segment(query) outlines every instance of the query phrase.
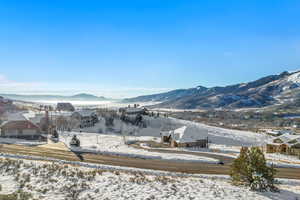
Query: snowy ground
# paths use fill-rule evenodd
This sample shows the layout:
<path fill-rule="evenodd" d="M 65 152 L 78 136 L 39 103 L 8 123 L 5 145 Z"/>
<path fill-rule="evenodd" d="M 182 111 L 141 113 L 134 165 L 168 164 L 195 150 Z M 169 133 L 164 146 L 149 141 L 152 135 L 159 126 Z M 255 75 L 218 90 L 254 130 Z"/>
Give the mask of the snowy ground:
<path fill-rule="evenodd" d="M 44 144 L 47 142 L 43 142 L 32 140 L 17 139 L 11 138 L 1 138 L 0 136 L 0 144 L 14 144 L 25 145 L 29 146 L 40 145 Z"/>
<path fill-rule="evenodd" d="M 208 158 L 185 154 L 178 154 L 156 153 L 134 148 L 124 144 L 124 141 L 128 142 L 133 141 L 153 141 L 160 142 L 160 132 L 164 129 L 175 129 L 184 125 L 193 130 L 192 135 L 200 135 L 204 138 L 208 137 L 210 142 L 210 149 L 178 149 L 176 150 L 191 151 L 207 151 L 216 154 L 232 157 L 237 157 L 239 153 L 241 146 L 262 146 L 272 137 L 262 134 L 244 131 L 233 130 L 210 126 L 198 123 L 170 118 L 158 118 L 144 117 L 148 128 L 139 128 L 123 123 L 119 120 L 114 120 L 114 126 L 111 130 L 106 127 L 103 118 L 96 126 L 84 129 L 82 133 L 76 132 L 67 133 L 67 132 L 62 133 L 60 140 L 68 145 L 73 135 L 76 134 L 81 141 L 82 150 L 94 151 L 98 152 L 146 158 L 153 159 L 178 160 L 181 161 L 189 160 L 190 161 L 217 162 L 216 160 Z M 266 154 L 269 164 L 273 163 L 277 166 L 284 167 L 300 167 L 300 160 L 294 156 L 287 156 L 279 154 Z M 121 136 L 126 134 L 126 137 Z"/>
<path fill-rule="evenodd" d="M 144 119 L 147 125 L 147 128 L 138 129 L 137 127 L 129 125 L 124 124 L 119 120 L 114 120 L 114 126 L 112 131 L 105 127 L 104 120 L 100 118 L 100 122 L 93 127 L 89 128 L 83 129 L 84 132 L 103 133 L 112 133 L 112 134 L 116 132 L 120 134 L 124 133 L 128 135 L 147 136 L 160 137 L 161 130 L 173 130 L 179 128 L 183 126 L 187 126 L 192 132 L 191 137 L 199 135 L 204 139 L 208 137 L 210 141 L 214 144 L 232 146 L 257 146 L 265 144 L 270 137 L 266 135 L 252 132 L 235 130 L 221 128 L 217 127 L 209 126 L 204 124 L 188 121 L 171 118 L 160 117 L 158 118 L 149 117 L 145 116 Z"/>
<path fill-rule="evenodd" d="M 160 134 L 161 130 L 172 130 L 186 125 L 192 132 L 192 137 L 200 134 L 202 138 L 208 137 L 210 142 L 210 150 L 200 149 L 179 149 L 177 150 L 192 151 L 208 151 L 212 153 L 233 157 L 237 157 L 239 153 L 241 146 L 262 146 L 272 137 L 267 135 L 244 131 L 233 130 L 210 126 L 199 123 L 163 117 L 156 118 L 150 117 L 143 117 L 147 125 L 147 128 L 140 128 L 124 123 L 117 119 L 114 120 L 114 126 L 108 129 L 105 125 L 105 120 L 100 117 L 100 122 L 93 127 L 83 129 L 81 134 L 79 129 L 71 133 L 65 132 L 61 134 L 60 140 L 68 145 L 71 138 L 75 133 L 80 138 L 82 145 L 82 150 L 89 151 L 94 151 L 103 153 L 114 154 L 153 159 L 159 159 L 185 161 L 192 161 L 214 163 L 218 162 L 217 160 L 208 158 L 185 154 L 176 154 L 156 153 L 150 152 L 146 150 L 136 149 L 124 144 L 124 142 L 139 140 L 139 141 L 152 140 L 160 143 Z M 276 166 L 289 167 L 300 167 L 300 159 L 294 156 L 287 156 L 279 154 L 265 154 L 270 163 L 274 163 Z M 0 143 L 31 145 L 39 145 L 44 143 L 32 141 L 0 138 Z M 126 135 L 125 140 L 122 135 Z"/>
<path fill-rule="evenodd" d="M 106 154 L 119 155 L 149 159 L 157 159 L 177 161 L 203 162 L 208 163 L 213 163 L 215 164 L 219 162 L 218 160 L 211 158 L 199 156 L 184 154 L 160 153 L 150 152 L 146 150 L 134 148 L 126 144 L 125 145 L 125 141 L 142 140 L 154 140 L 158 138 L 143 136 L 139 137 L 129 136 L 124 137 L 115 135 L 107 135 L 94 133 L 90 133 L 82 132 L 83 133 L 75 132 L 65 132 L 60 134 L 60 141 L 65 143 L 68 146 L 74 150 L 83 151 L 88 151 L 102 153 Z M 81 144 L 81 148 L 72 148 L 69 144 L 74 134 L 80 139 Z"/>
<path fill-rule="evenodd" d="M 300 168 L 300 157 L 295 156 L 285 155 L 277 153 L 270 153 L 266 154 L 266 159 L 267 159 L 269 163 L 273 163 L 275 166 L 288 167 L 296 168 Z"/>
<path fill-rule="evenodd" d="M 140 128 L 124 123 L 116 118 L 114 121 L 114 126 L 110 128 L 105 126 L 105 120 L 100 117 L 100 122 L 93 127 L 83 129 L 81 134 L 79 129 L 72 133 L 65 132 L 61 134 L 60 140 L 68 145 L 71 138 L 75 133 L 80 138 L 82 145 L 82 150 L 114 154 L 120 154 L 128 156 L 145 158 L 170 160 L 208 162 L 218 162 L 213 159 L 185 154 L 175 155 L 177 154 L 156 153 L 145 151 L 147 150 L 136 149 L 124 144 L 124 141 L 140 140 L 153 140 L 160 143 L 160 134 L 162 130 L 172 130 L 186 125 L 190 131 L 191 137 L 199 137 L 204 138 L 208 137 L 210 144 L 209 152 L 234 157 L 238 156 L 241 146 L 262 146 L 272 137 L 267 135 L 244 131 L 233 130 L 210 126 L 199 123 L 171 118 L 160 117 L 158 118 L 144 116 L 144 120 L 147 125 L 147 128 Z M 300 167 L 299 158 L 277 154 L 266 154 L 267 159 L 278 166 L 295 167 Z M 0 138 L 0 143 L 31 145 L 38 145 L 43 143 L 32 141 Z M 206 151 L 202 149 L 179 149 L 186 151 Z M 125 140 L 122 135 L 126 135 Z M 28 114 L 32 115 L 35 113 L 30 113 Z"/>
<path fill-rule="evenodd" d="M 241 146 L 235 146 L 219 145 L 211 144 L 209 148 L 210 149 L 194 148 L 175 148 L 171 150 L 173 150 L 189 152 L 209 152 L 210 154 L 214 154 L 231 157 L 233 158 L 237 158 L 240 152 Z M 265 156 L 269 165 L 274 164 L 275 167 L 283 167 L 300 168 L 300 158 L 296 156 L 287 155 L 276 153 L 265 153 Z M 144 146 L 142 147 L 146 148 L 150 147 Z"/>
<path fill-rule="evenodd" d="M 216 127 L 211 126 L 200 123 L 192 122 L 191 121 L 179 120 L 173 119 L 188 126 L 193 127 L 199 132 L 205 136 L 209 137 L 209 140 L 214 144 L 230 146 L 260 146 L 266 144 L 267 140 L 271 137 L 264 134 L 256 133 L 247 131 L 243 131 L 228 129 Z"/>
<path fill-rule="evenodd" d="M 69 200 L 73 199 L 80 200 L 134 199 L 179 199 L 188 200 L 192 199 L 199 200 L 203 199 L 210 200 L 220 199 L 225 200 L 245 199 L 266 200 L 270 199 L 277 200 L 295 200 L 300 198 L 300 181 L 288 180 L 280 180 L 278 186 L 281 190 L 280 194 L 271 192 L 261 193 L 253 192 L 246 188 L 233 186 L 230 183 L 229 177 L 225 176 L 191 175 L 179 176 L 175 175 L 164 175 L 157 173 L 148 174 L 141 172 L 121 172 L 117 170 L 111 171 L 86 168 L 47 162 L 19 160 L 10 159 L 8 160 L 0 159 L 0 181 L 2 188 L 1 194 L 7 194 L 15 192 L 18 190 L 36 199 L 59 200 Z"/>

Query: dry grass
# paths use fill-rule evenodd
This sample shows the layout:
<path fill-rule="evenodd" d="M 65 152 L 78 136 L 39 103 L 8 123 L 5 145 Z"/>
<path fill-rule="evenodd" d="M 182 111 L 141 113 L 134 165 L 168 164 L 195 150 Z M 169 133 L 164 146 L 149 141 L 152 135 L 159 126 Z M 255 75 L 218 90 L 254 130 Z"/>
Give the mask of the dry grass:
<path fill-rule="evenodd" d="M 23 160 L 7 159 L 0 159 L 0 175 L 3 174 L 9 175 L 13 177 L 17 184 L 18 190 L 17 192 L 9 195 L 4 195 L 0 196 L 0 200 L 19 200 L 18 198 L 21 194 L 23 200 L 31 200 L 33 194 L 39 198 L 37 199 L 43 199 L 51 192 L 55 191 L 65 195 L 66 200 L 75 200 L 80 199 L 80 194 L 85 191 L 93 189 L 92 184 L 97 176 L 102 176 L 104 172 L 109 172 L 114 175 L 119 177 L 121 179 L 125 179 L 134 184 L 144 185 L 150 182 L 156 182 L 164 185 L 178 181 L 177 178 L 162 176 L 150 176 L 140 172 L 121 172 L 116 170 L 112 171 L 95 169 L 96 170 L 91 170 L 53 162 L 42 163 L 38 164 L 33 162 L 24 162 Z M 90 200 L 94 200 L 92 196 L 86 198 Z M 94 187 L 95 193 L 97 193 Z"/>

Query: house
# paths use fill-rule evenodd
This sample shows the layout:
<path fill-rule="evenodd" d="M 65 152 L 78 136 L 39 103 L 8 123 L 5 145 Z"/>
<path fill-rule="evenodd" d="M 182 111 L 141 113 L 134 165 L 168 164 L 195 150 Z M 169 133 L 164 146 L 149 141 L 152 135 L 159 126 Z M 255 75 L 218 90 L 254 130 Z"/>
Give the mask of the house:
<path fill-rule="evenodd" d="M 138 115 L 138 114 L 142 115 L 146 115 L 148 112 L 148 110 L 144 107 L 129 107 L 125 108 L 120 108 L 119 112 L 123 113 L 127 115 Z"/>
<path fill-rule="evenodd" d="M 162 139 L 161 141 L 165 143 L 169 143 L 171 147 L 193 147 L 208 148 L 208 138 L 201 134 L 198 130 L 191 127 L 184 126 L 182 127 L 172 131 L 166 132 L 161 132 Z"/>
<path fill-rule="evenodd" d="M 79 124 L 79 128 L 83 128 L 90 127 L 94 126 L 99 120 L 98 119 L 97 113 L 92 110 L 82 110 L 74 112 L 71 116 L 71 118 L 74 119 L 78 120 Z"/>
<path fill-rule="evenodd" d="M 3 98 L 5 97 L 0 96 L 0 105 L 12 105 L 13 103 L 13 101 L 9 99 Z"/>
<path fill-rule="evenodd" d="M 266 145 L 267 153 L 280 153 L 292 155 L 300 155 L 300 135 L 293 135 L 291 134 L 287 133 L 275 138 L 270 142 Z"/>
<path fill-rule="evenodd" d="M 171 141 L 172 131 L 161 131 L 160 136 L 161 134 L 161 142 L 164 143 L 171 143 Z"/>
<path fill-rule="evenodd" d="M 57 103 L 57 105 L 56 110 L 61 111 L 68 111 L 72 112 L 76 110 L 75 109 L 74 106 L 70 103 Z"/>
<path fill-rule="evenodd" d="M 283 143 L 279 144 L 281 143 L 276 143 L 270 144 L 270 143 L 266 145 L 267 153 L 281 153 L 285 154 L 288 153 L 289 146 L 287 144 Z"/>
<path fill-rule="evenodd" d="M 13 110 L 14 110 L 13 101 L 8 99 L 3 98 L 5 97 L 0 96 L 0 115 L 3 114 L 8 111 Z"/>
<path fill-rule="evenodd" d="M 286 134 L 294 135 L 296 133 L 292 130 L 291 130 L 285 129 L 287 130 L 281 130 L 280 129 L 279 134 L 283 135 Z"/>
<path fill-rule="evenodd" d="M 299 137 L 291 141 L 290 140 L 289 146 L 290 144 L 289 154 L 293 155 L 297 155 L 300 156 L 300 135 Z"/>
<path fill-rule="evenodd" d="M 294 135 L 287 133 L 282 135 L 281 135 L 277 137 L 274 139 L 273 138 L 273 143 L 281 143 L 279 144 L 285 143 L 289 143 L 294 140 L 300 137 L 299 135 Z"/>
<path fill-rule="evenodd" d="M 274 136 L 278 136 L 286 134 L 291 134 L 291 135 L 295 134 L 294 131 L 286 129 L 287 130 L 277 130 L 267 129 L 265 130 L 267 134 Z"/>
<path fill-rule="evenodd" d="M 18 114 L 13 114 L 9 115 L 5 121 L 0 125 L 0 129 L 1 133 L 0 134 L 1 137 L 10 138 L 30 139 L 32 140 L 35 139 L 44 139 L 44 138 L 40 129 L 37 125 L 28 120 L 20 114 L 16 113 Z"/>

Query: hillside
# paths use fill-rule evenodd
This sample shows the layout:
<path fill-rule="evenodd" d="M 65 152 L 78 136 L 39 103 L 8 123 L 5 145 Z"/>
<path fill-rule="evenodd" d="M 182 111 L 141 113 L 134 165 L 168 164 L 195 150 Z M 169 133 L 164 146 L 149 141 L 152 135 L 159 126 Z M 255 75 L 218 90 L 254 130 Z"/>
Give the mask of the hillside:
<path fill-rule="evenodd" d="M 267 76 L 251 82 L 232 85 L 221 87 L 211 87 L 213 88 L 198 87 L 190 89 L 175 90 L 170 92 L 153 95 L 137 97 L 132 99 L 126 99 L 125 102 L 137 102 L 154 101 L 163 102 L 155 106 L 165 108 L 190 109 L 205 109 L 224 108 L 228 109 L 241 108 L 247 108 L 262 107 L 279 104 L 292 103 L 300 98 L 300 71 L 296 72 L 284 72 L 278 75 Z"/>
<path fill-rule="evenodd" d="M 161 102 L 173 100 L 178 98 L 182 98 L 188 96 L 194 95 L 195 94 L 200 93 L 207 90 L 207 88 L 200 86 L 196 88 L 184 89 L 179 89 L 164 93 L 157 94 L 151 95 L 140 96 L 135 98 L 125 99 L 124 98 L 123 102 L 147 102 L 152 101 L 157 102 Z"/>

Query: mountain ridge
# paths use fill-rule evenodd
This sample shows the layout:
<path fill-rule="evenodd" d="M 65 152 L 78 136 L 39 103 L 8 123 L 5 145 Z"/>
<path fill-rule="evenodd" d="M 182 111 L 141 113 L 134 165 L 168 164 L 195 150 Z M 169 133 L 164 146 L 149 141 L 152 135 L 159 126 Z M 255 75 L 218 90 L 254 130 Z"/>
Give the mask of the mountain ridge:
<path fill-rule="evenodd" d="M 107 100 L 109 99 L 101 96 L 100 97 L 90 94 L 84 93 L 81 93 L 77 94 L 68 96 L 60 95 L 29 95 L 11 94 L 0 94 L 0 96 L 11 99 L 16 100 L 26 101 L 41 100 L 62 100 L 60 101 L 69 100 L 88 101 L 102 101 Z"/>
<path fill-rule="evenodd" d="M 221 87 L 219 86 L 208 88 L 201 86 L 195 88 L 175 90 L 164 93 L 137 97 L 129 99 L 125 99 L 124 102 L 137 102 L 154 101 L 161 102 L 154 107 L 184 109 L 208 109 L 225 108 L 227 109 L 244 108 L 263 107 L 295 100 L 296 99 L 300 99 L 300 71 L 292 72 L 288 72 L 284 71 L 282 74 L 266 76 L 251 82 L 230 85 Z"/>

